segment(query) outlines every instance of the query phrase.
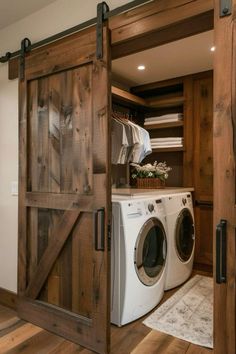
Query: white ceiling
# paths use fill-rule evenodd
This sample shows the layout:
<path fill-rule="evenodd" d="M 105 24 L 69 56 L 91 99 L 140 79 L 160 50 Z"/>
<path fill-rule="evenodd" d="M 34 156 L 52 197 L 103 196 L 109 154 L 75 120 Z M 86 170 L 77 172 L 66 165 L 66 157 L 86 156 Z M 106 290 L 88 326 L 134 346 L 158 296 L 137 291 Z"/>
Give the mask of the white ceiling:
<path fill-rule="evenodd" d="M 1 29 L 33 13 L 55 1 L 56 0 L 0 0 L 0 29 Z"/>
<path fill-rule="evenodd" d="M 119 81 L 123 84 L 130 86 L 140 85 L 156 81 L 159 81 L 208 70 L 213 69 L 213 52 L 209 51 L 213 44 L 213 31 L 209 31 L 193 36 L 189 37 L 154 48 L 118 59 L 114 60 L 112 63 L 112 69 L 115 81 Z M 145 65 L 146 69 L 142 71 L 137 70 L 137 66 L 141 64 Z"/>

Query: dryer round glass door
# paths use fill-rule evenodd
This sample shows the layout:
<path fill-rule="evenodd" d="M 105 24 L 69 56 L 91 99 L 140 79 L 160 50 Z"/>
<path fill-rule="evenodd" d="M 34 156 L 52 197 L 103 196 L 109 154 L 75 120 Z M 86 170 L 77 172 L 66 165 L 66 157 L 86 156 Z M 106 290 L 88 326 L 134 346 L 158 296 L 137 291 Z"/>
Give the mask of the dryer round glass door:
<path fill-rule="evenodd" d="M 139 279 L 144 285 L 151 286 L 158 282 L 164 269 L 165 265 L 167 246 L 166 236 L 164 227 L 160 220 L 156 218 L 151 218 L 146 221 L 140 231 L 136 242 L 134 256 L 134 260 L 135 268 Z"/>
<path fill-rule="evenodd" d="M 194 231 L 194 223 L 192 215 L 189 209 L 183 209 L 180 213 L 177 219 L 176 225 L 176 229 L 175 238 L 177 252 L 178 256 L 182 262 L 185 262 L 189 260 L 192 254 L 194 247 L 194 238 L 195 240 Z"/>

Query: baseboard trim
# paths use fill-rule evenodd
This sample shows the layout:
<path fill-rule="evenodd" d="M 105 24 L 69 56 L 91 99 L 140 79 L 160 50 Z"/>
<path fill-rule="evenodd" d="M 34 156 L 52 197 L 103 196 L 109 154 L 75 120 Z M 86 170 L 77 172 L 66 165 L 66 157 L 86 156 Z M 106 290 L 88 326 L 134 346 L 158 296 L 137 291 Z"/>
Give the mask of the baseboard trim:
<path fill-rule="evenodd" d="M 194 263 L 193 265 L 193 269 L 197 271 L 202 271 L 210 274 L 211 276 L 213 273 L 213 266 L 211 265 L 204 264 L 198 263 Z"/>
<path fill-rule="evenodd" d="M 10 308 L 16 310 L 16 306 L 17 294 L 11 291 L 1 288 L 0 289 L 0 304 L 2 305 Z"/>

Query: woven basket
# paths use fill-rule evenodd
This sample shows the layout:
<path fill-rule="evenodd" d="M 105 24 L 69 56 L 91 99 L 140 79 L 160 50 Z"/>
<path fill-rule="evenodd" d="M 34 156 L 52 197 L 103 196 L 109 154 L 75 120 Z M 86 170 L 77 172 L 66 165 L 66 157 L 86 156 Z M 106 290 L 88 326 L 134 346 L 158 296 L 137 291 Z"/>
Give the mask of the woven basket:
<path fill-rule="evenodd" d="M 158 178 L 137 178 L 137 188 L 144 189 L 149 189 L 164 188 L 165 186 L 165 181 L 163 181 Z"/>

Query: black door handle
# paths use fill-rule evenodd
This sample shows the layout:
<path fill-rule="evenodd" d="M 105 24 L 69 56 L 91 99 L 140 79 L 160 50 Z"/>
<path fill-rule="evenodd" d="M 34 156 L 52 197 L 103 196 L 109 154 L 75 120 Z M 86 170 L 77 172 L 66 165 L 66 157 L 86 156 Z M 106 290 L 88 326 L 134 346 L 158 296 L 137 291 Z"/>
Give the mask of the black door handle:
<path fill-rule="evenodd" d="M 94 234 L 95 250 L 100 251 L 104 251 L 105 249 L 105 208 L 101 208 L 94 211 Z"/>
<path fill-rule="evenodd" d="M 227 228 L 227 221 L 225 220 L 221 220 L 219 224 L 217 225 L 216 230 L 216 283 L 220 284 L 225 283 L 226 283 L 226 271 L 227 251 L 227 244 L 226 240 Z"/>

